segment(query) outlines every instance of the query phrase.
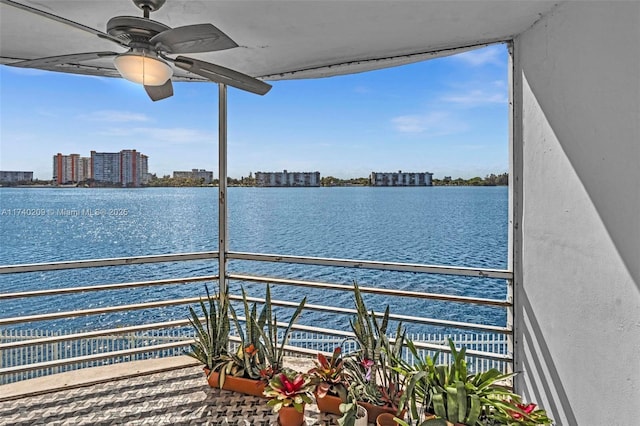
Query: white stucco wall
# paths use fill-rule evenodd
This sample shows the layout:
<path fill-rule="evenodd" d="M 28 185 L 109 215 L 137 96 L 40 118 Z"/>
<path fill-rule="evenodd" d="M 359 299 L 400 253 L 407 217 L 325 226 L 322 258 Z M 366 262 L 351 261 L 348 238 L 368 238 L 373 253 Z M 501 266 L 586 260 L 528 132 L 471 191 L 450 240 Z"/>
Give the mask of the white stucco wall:
<path fill-rule="evenodd" d="M 600 425 L 637 424 L 640 396 L 640 2 L 564 2 L 514 41 L 514 80 L 516 164 L 522 162 L 521 195 L 516 215 L 521 242 L 516 249 L 515 369 L 523 372 L 515 380 L 518 390 L 550 411 L 559 425 Z"/>

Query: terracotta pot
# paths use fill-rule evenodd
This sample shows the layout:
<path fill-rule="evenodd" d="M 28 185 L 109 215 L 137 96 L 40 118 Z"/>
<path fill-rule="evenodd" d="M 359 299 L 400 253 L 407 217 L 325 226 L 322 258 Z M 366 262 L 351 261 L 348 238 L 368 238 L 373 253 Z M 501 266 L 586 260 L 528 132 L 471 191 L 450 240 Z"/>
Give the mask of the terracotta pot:
<path fill-rule="evenodd" d="M 303 412 L 301 413 L 297 411 L 294 407 L 283 407 L 279 410 L 278 415 L 278 424 L 281 426 L 301 426 L 304 422 L 304 404 L 303 407 Z"/>
<path fill-rule="evenodd" d="M 266 398 L 263 394 L 265 387 L 265 382 L 258 380 L 244 378 L 231 376 L 226 376 L 224 386 L 223 384 L 223 389 L 260 397 Z M 219 375 L 217 372 L 213 372 L 208 377 L 208 382 L 211 387 L 218 388 L 218 383 Z M 205 368 L 205 374 L 209 375 L 209 369 Z"/>
<path fill-rule="evenodd" d="M 318 397 L 317 394 L 314 394 L 319 411 L 321 412 L 339 415 L 343 414 L 339 411 L 339 405 L 343 402 L 340 397 L 328 394 L 321 398 Z"/>
<path fill-rule="evenodd" d="M 393 419 L 396 417 L 395 414 L 389 413 L 382 413 L 377 417 L 376 421 L 376 425 L 379 426 L 396 426 L 399 424 Z"/>
<path fill-rule="evenodd" d="M 373 405 L 366 402 L 357 402 L 361 405 L 367 410 L 369 421 L 372 422 L 376 421 L 379 415 L 385 413 L 395 414 L 396 410 L 390 407 Z"/>

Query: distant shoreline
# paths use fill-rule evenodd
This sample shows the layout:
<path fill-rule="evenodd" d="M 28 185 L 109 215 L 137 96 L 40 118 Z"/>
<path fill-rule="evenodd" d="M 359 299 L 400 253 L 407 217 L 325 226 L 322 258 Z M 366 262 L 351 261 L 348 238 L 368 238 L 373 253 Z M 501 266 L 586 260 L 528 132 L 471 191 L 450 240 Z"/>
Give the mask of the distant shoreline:
<path fill-rule="evenodd" d="M 483 185 L 462 184 L 458 185 L 442 185 L 420 186 L 383 186 L 361 185 L 342 185 L 320 186 L 260 186 L 238 185 L 228 185 L 228 187 L 261 188 L 287 188 L 291 189 L 310 188 L 354 188 L 358 187 L 367 188 L 422 188 L 445 187 L 494 187 L 507 186 L 509 185 Z M 161 188 L 209 188 L 213 187 L 218 188 L 218 185 L 177 186 L 148 186 L 130 187 L 108 186 L 97 186 L 93 187 L 70 185 L 21 185 L 1 186 L 0 184 L 0 188 L 8 188 L 23 189 L 27 188 L 40 189 L 98 189 L 138 189 Z"/>

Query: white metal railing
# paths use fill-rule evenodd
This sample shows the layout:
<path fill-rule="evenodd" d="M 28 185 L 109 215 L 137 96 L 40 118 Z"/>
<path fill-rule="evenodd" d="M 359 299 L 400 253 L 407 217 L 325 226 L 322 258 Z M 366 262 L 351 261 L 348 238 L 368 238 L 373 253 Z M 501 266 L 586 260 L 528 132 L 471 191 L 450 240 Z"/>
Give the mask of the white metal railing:
<path fill-rule="evenodd" d="M 513 279 L 513 273 L 507 270 L 463 267 L 428 265 L 394 262 L 342 259 L 337 259 L 329 258 L 292 256 L 272 254 L 261 254 L 238 252 L 227 252 L 227 258 L 230 259 L 269 262 L 294 263 L 301 264 L 369 269 L 408 272 L 439 274 L 468 276 L 486 278 L 494 278 Z"/>
<path fill-rule="evenodd" d="M 0 343 L 5 349 L 0 349 L 0 366 L 5 372 L 0 378 L 0 385 L 40 376 L 95 366 L 145 359 L 153 357 L 182 355 L 194 336 L 191 329 L 171 329 L 149 330 L 143 332 L 132 332 L 127 330 L 126 334 L 118 335 L 109 334 L 97 335 L 92 331 L 77 332 L 73 330 L 57 331 L 37 329 L 7 330 L 0 330 Z M 440 345 L 450 338 L 459 346 L 463 346 L 470 350 L 480 350 L 489 352 L 504 353 L 507 349 L 506 336 L 499 334 L 473 333 L 458 334 L 426 333 L 408 334 L 408 338 L 415 342 Z M 355 340 L 338 334 L 334 335 L 297 330 L 290 334 L 288 343 L 291 347 L 304 349 L 313 353 L 320 352 L 331 353 L 335 347 L 341 347 L 345 354 L 359 349 Z M 475 372 L 493 368 L 505 370 L 507 361 L 503 361 L 469 357 L 469 368 Z M 437 359 L 439 363 L 450 362 L 450 354 L 442 351 Z M 413 362 L 413 355 L 406 350 L 403 355 L 406 361 Z M 422 358 L 426 354 L 433 355 L 433 351 L 420 349 L 419 354 Z M 38 365 L 34 368 L 23 368 L 24 364 Z M 39 342 L 28 345 L 19 345 L 28 341 Z M 292 350 L 288 355 L 296 355 Z M 12 343 L 11 349 L 6 349 Z"/>
<path fill-rule="evenodd" d="M 0 274 L 4 274 L 30 272 L 60 270 L 70 269 L 99 267 L 128 265 L 165 262 L 195 260 L 201 260 L 214 259 L 218 258 L 218 252 L 200 252 L 196 253 L 188 253 L 142 256 L 136 256 L 119 258 L 99 259 L 94 259 L 71 261 L 52 262 L 32 264 L 28 264 L 6 265 L 0 266 Z"/>
<path fill-rule="evenodd" d="M 28 378 L 31 371 L 54 372 L 71 365 L 93 365 L 138 357 L 169 356 L 188 343 L 183 340 L 138 346 L 115 349 L 109 346 L 99 346 L 92 352 L 58 358 L 54 360 L 38 361 L 37 357 L 17 355 L 27 353 L 28 348 L 40 348 L 47 345 L 66 345 L 77 346 L 79 342 L 120 338 L 131 334 L 186 326 L 189 322 L 183 318 L 152 324 L 136 324 L 116 329 L 96 330 L 12 340 L 0 342 L 0 350 L 3 358 L 13 353 L 19 362 L 2 363 L 0 377 L 26 372 Z M 509 315 L 512 310 L 512 272 L 504 270 L 442 266 L 341 259 L 229 252 L 225 256 L 233 260 L 301 264 L 332 267 L 366 269 L 429 274 L 441 274 L 506 280 L 508 298 L 504 300 L 379 288 L 362 286 L 361 292 L 386 296 L 436 300 L 441 302 L 487 306 L 505 310 Z M 486 366 L 495 363 L 508 372 L 513 362 L 510 318 L 505 327 L 413 316 L 393 313 L 390 319 L 406 322 L 459 330 L 453 336 L 485 335 L 494 336 L 505 344 L 500 345 L 472 343 L 467 353 Z M 136 264 L 219 259 L 218 252 L 192 253 L 43 263 L 37 264 L 0 266 L 0 274 L 17 274 L 29 272 L 136 265 Z M 219 280 L 217 275 L 208 275 L 122 283 L 115 283 L 7 293 L 0 293 L 0 300 L 15 300 L 53 295 L 62 297 L 71 294 L 107 291 L 164 285 L 186 285 L 199 282 Z M 199 296 L 179 299 L 146 301 L 139 303 L 45 313 L 0 319 L 0 326 L 6 326 L 41 321 L 191 304 L 198 303 Z M 351 285 L 260 276 L 227 272 L 227 280 L 343 292 L 354 291 Z M 348 332 L 296 324 L 295 329 L 299 332 L 338 337 L 344 340 L 353 336 Z M 352 316 L 356 310 L 339 306 L 307 304 L 305 310 Z M 417 346 L 422 350 L 448 352 L 448 347 L 441 338 L 418 341 Z M 272 300 L 275 306 L 295 308 L 298 304 L 287 300 Z M 313 355 L 313 348 L 293 345 L 291 350 Z M 250 301 L 260 303 L 264 299 L 249 297 Z M 240 296 L 230 295 L 231 300 L 238 301 Z"/>

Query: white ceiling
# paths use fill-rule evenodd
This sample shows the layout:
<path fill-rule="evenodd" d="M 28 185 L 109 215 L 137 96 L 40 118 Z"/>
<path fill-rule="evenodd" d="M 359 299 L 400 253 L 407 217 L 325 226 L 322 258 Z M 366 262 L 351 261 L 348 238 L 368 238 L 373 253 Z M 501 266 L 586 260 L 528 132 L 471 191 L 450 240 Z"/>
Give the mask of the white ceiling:
<path fill-rule="evenodd" d="M 212 23 L 234 40 L 240 47 L 224 51 L 186 55 L 269 80 L 319 77 L 363 71 L 422 60 L 429 57 L 450 54 L 450 50 L 507 40 L 527 29 L 543 15 L 548 13 L 560 2 L 554 1 L 354 1 L 279 1 L 275 0 L 245 1 L 168 0 L 160 10 L 151 14 L 151 18 L 172 27 L 201 23 Z M 125 52 L 124 48 L 90 33 L 12 6 L 4 0 L 0 1 L 0 62 L 5 64 L 22 60 L 84 52 L 104 51 Z M 103 32 L 109 19 L 119 15 L 142 16 L 142 12 L 129 0 L 18 0 L 17 2 L 57 15 Z M 118 76 L 110 57 L 65 67 L 61 71 L 112 76 Z M 173 80 L 198 77 L 177 69 Z"/>

